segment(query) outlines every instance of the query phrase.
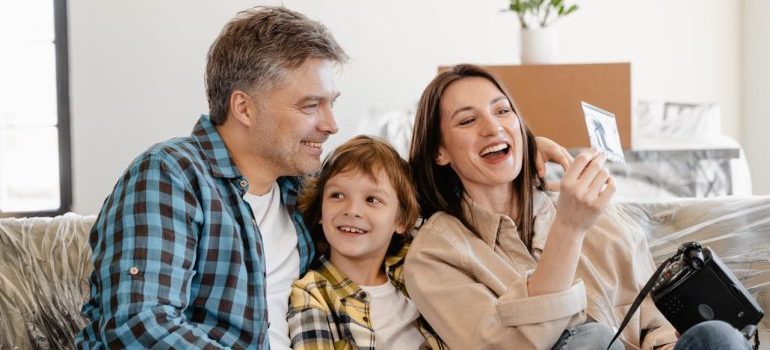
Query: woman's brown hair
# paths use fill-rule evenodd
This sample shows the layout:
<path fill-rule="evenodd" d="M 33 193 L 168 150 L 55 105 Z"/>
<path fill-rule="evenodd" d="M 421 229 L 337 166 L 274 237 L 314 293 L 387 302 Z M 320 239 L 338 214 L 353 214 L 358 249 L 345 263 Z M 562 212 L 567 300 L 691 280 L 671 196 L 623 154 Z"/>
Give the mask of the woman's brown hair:
<path fill-rule="evenodd" d="M 353 138 L 341 145 L 328 155 L 323 161 L 318 175 L 305 180 L 301 194 L 298 199 L 298 207 L 314 241 L 318 256 L 328 254 L 329 245 L 324 235 L 322 225 L 319 223 L 322 217 L 322 203 L 326 183 L 334 176 L 340 173 L 350 171 L 357 171 L 364 175 L 374 178 L 379 171 L 385 171 L 397 195 L 399 203 L 398 222 L 408 230 L 403 234 L 394 234 L 387 253 L 392 255 L 397 253 L 409 238 L 409 230 L 413 228 L 419 214 L 419 208 L 408 163 L 400 157 L 397 151 L 385 141 L 379 138 L 361 135 Z"/>
<path fill-rule="evenodd" d="M 409 159 L 413 174 L 423 217 L 428 218 L 439 210 L 458 218 L 467 227 L 476 233 L 472 218 L 466 216 L 462 207 L 462 199 L 466 191 L 458 176 L 449 165 L 441 166 L 436 163 L 439 146 L 442 144 L 440 102 L 445 90 L 453 83 L 464 78 L 475 77 L 486 79 L 492 83 L 506 96 L 519 120 L 521 127 L 523 150 L 522 170 L 513 182 L 518 202 L 518 211 L 515 218 L 521 240 L 530 250 L 534 233 L 533 196 L 534 190 L 544 190 L 544 181 L 537 176 L 535 164 L 537 149 L 534 136 L 526 125 L 513 100 L 503 85 L 492 73 L 481 67 L 468 64 L 461 64 L 438 74 L 425 89 L 421 97 L 416 114 Z"/>

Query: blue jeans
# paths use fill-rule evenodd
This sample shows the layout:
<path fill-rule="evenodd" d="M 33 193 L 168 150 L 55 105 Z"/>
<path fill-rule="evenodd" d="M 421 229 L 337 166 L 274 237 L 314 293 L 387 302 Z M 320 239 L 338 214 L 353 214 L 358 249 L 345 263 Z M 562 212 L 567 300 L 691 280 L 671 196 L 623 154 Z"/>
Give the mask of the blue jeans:
<path fill-rule="evenodd" d="M 712 320 L 703 322 L 696 325 L 687 330 L 679 339 L 674 350 L 702 350 L 721 349 L 730 350 L 734 349 L 739 350 L 748 350 L 753 349 L 751 345 L 742 334 L 728 323 L 721 321 Z"/>
<path fill-rule="evenodd" d="M 675 346 L 675 350 L 751 350 L 752 346 L 740 332 L 726 322 L 713 320 L 703 322 L 691 328 L 682 334 Z M 606 350 L 608 345 L 614 334 L 607 326 L 594 322 L 590 322 L 570 328 L 564 331 L 552 350 L 564 350 L 593 349 Z M 622 343 L 618 338 L 612 345 L 611 350 L 624 350 Z"/>
<path fill-rule="evenodd" d="M 569 328 L 564 331 L 552 350 L 606 350 L 614 335 L 610 328 L 602 324 L 594 322 L 589 322 L 584 324 Z M 612 345 L 611 350 L 623 350 L 624 348 L 620 340 L 616 340 Z"/>

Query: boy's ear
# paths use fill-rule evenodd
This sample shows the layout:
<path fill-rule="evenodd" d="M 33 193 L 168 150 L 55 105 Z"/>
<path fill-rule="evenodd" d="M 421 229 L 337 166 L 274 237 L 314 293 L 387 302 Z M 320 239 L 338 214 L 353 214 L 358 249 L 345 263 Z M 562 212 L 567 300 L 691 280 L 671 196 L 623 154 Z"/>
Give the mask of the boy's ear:
<path fill-rule="evenodd" d="M 405 225 L 399 223 L 396 227 L 396 234 L 404 234 L 406 233 L 406 229 Z"/>

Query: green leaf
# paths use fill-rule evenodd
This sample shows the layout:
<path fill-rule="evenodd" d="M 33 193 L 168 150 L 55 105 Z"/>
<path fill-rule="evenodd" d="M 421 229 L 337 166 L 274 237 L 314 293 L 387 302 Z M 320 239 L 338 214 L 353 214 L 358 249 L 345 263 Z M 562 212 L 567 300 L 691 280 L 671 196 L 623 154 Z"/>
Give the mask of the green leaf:
<path fill-rule="evenodd" d="M 575 4 L 571 5 L 561 16 L 565 16 L 570 14 L 578 9 L 578 6 Z"/>
<path fill-rule="evenodd" d="M 509 5 L 508 10 L 516 13 L 519 21 L 522 28 L 528 28 L 528 22 L 533 22 L 529 24 L 538 24 L 542 27 L 548 26 L 557 19 L 575 12 L 578 8 L 577 4 L 566 5 L 564 0 L 509 0 Z"/>

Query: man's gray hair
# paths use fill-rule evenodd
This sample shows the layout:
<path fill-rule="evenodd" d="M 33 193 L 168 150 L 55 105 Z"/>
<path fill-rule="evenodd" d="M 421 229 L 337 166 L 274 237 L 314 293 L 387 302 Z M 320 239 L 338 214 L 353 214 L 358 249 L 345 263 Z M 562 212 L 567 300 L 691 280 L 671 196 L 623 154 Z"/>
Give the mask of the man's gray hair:
<path fill-rule="evenodd" d="M 301 14 L 282 7 L 271 7 L 259 6 L 241 12 L 227 24 L 212 45 L 208 53 L 205 79 L 211 120 L 217 126 L 225 122 L 227 116 L 230 96 L 234 90 L 241 90 L 250 94 L 267 91 L 277 87 L 283 80 L 286 70 L 295 69 L 311 58 L 328 59 L 342 64 L 349 58 L 325 26 Z"/>

